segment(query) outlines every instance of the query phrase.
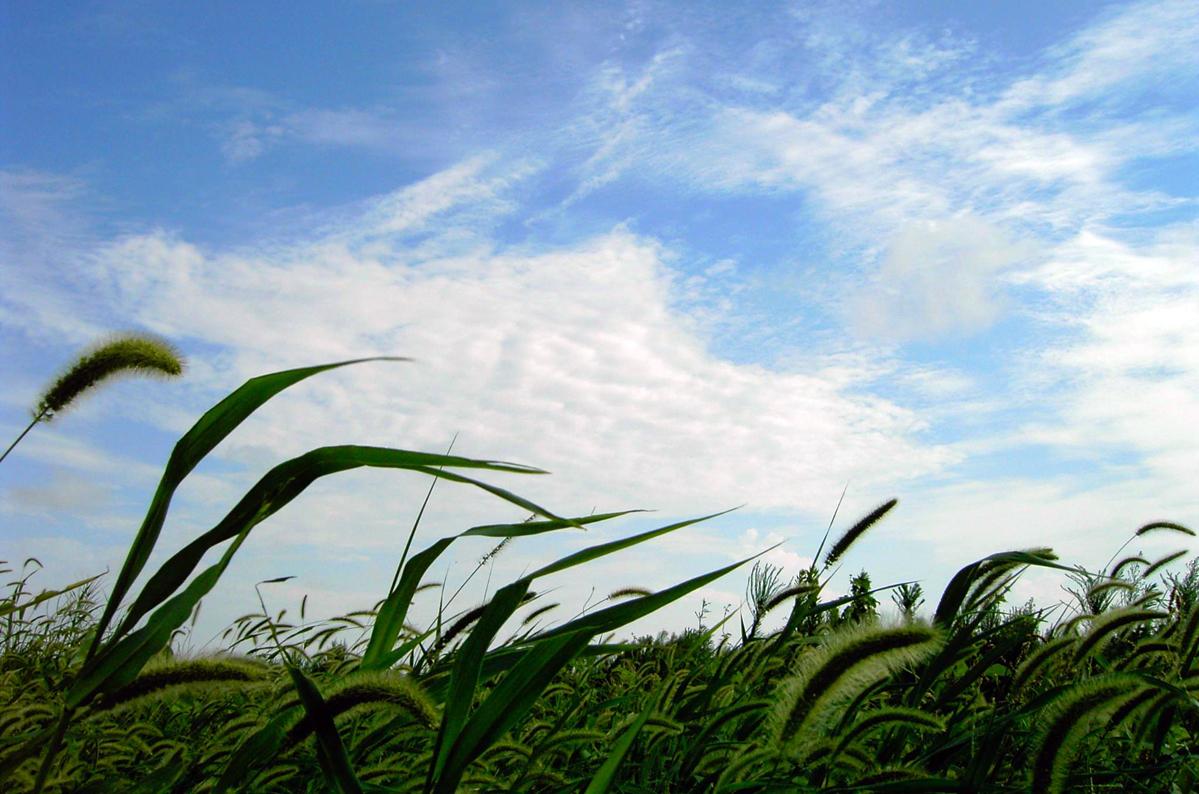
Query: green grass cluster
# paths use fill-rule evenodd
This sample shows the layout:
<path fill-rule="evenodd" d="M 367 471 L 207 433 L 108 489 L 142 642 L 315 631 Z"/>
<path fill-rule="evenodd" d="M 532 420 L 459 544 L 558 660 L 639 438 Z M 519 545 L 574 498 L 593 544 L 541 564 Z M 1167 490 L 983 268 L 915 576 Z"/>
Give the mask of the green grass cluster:
<path fill-rule="evenodd" d="M 435 561 L 460 537 L 489 537 L 501 546 L 540 534 L 615 519 L 623 512 L 567 518 L 472 476 L 474 472 L 540 473 L 520 465 L 378 447 L 344 446 L 315 449 L 270 470 L 217 525 L 175 552 L 150 576 L 142 576 L 178 486 L 198 462 L 255 410 L 284 389 L 338 364 L 255 377 L 205 414 L 176 445 L 124 564 L 106 594 L 93 578 L 53 591 L 33 592 L 36 563 L 8 567 L 10 584 L 0 601 L 0 788 L 7 791 L 118 792 L 410 792 L 503 791 L 551 792 L 1016 791 L 1194 791 L 1199 777 L 1199 568 L 1163 574 L 1163 562 L 1127 556 L 1098 573 L 1062 565 L 1048 549 L 1001 552 L 965 567 L 951 580 L 926 620 L 918 584 L 875 589 L 863 571 L 843 598 L 822 597 L 832 566 L 895 502 L 883 504 L 833 542 L 822 566 L 789 574 L 758 562 L 748 574 L 747 614 L 669 636 L 613 643 L 622 628 L 728 574 L 748 559 L 655 592 L 630 587 L 562 621 L 534 588 L 539 580 L 703 521 L 683 521 L 578 551 L 504 585 L 478 607 L 456 610 L 448 593 L 433 625 L 413 625 L 409 611 Z M 392 587 L 368 610 L 314 622 L 269 611 L 264 598 L 226 632 L 224 654 L 192 659 L 175 651 L 191 617 L 254 529 L 320 477 L 363 466 L 399 469 L 476 487 L 533 514 L 527 522 L 474 527 L 401 557 Z M 1011 586 L 1028 566 L 1060 569 L 1071 581 L 1075 609 L 1069 613 L 1005 605 Z M 875 594 L 890 589 L 900 618 L 880 620 Z M 1180 525 L 1158 521 L 1136 532 L 1194 534 Z M 767 615 L 776 609 L 783 626 L 767 631 Z"/>

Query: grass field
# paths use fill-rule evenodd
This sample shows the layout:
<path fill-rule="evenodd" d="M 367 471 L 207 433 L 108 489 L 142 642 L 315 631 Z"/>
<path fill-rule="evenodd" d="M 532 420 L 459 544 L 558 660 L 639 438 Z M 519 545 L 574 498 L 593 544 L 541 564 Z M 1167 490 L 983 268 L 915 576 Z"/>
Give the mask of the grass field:
<path fill-rule="evenodd" d="M 227 654 L 178 658 L 171 648 L 253 529 L 322 476 L 362 466 L 406 470 L 477 487 L 532 514 L 528 522 L 471 527 L 460 535 L 505 541 L 619 518 L 622 513 L 566 518 L 479 478 L 490 472 L 532 472 L 514 464 L 377 447 L 343 446 L 318 448 L 273 468 L 209 531 L 177 551 L 135 592 L 178 487 L 191 470 L 244 419 L 285 388 L 337 365 L 279 372 L 253 379 L 206 413 L 176 446 L 121 570 L 111 583 L 94 579 L 43 592 L 36 563 L 5 565 L 10 582 L 0 604 L 0 788 L 16 791 L 400 791 L 679 792 L 702 791 L 1194 791 L 1199 777 L 1199 568 L 1174 565 L 1183 552 L 1158 560 L 1124 556 L 1097 573 L 1065 565 L 1048 549 L 1002 550 L 961 570 L 929 605 L 917 584 L 875 589 L 865 571 L 854 578 L 849 596 L 825 599 L 821 589 L 843 553 L 896 504 L 888 501 L 820 550 L 810 570 L 782 571 L 750 558 L 653 593 L 634 589 L 611 594 L 605 605 L 564 620 L 536 593 L 537 579 L 615 554 L 704 519 L 672 524 L 579 551 L 501 587 L 488 602 L 471 609 L 445 609 L 431 625 L 412 625 L 408 611 L 430 568 L 457 538 L 405 550 L 392 587 L 360 612 L 321 622 L 269 611 L 263 598 L 226 633 Z M 670 636 L 618 641 L 622 628 L 726 575 L 747 578 L 745 609 L 713 625 Z M 1005 601 L 1013 582 L 1029 565 L 1057 569 L 1074 591 L 1072 611 Z M 1172 533 L 1189 542 L 1191 529 L 1155 521 L 1134 534 Z M 901 618 L 890 623 L 878 617 L 879 598 L 892 600 Z M 781 629 L 763 630 L 771 612 L 786 619 Z"/>

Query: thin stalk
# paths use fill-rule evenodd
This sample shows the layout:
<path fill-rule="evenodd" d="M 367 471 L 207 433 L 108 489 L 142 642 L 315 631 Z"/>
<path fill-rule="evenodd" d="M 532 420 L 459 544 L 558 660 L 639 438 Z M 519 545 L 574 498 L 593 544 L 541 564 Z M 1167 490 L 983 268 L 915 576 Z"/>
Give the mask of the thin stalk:
<path fill-rule="evenodd" d="M 49 408 L 43 408 L 28 425 L 8 447 L 0 457 L 1 463 L 15 447 L 32 429 L 32 428 L 44 418 Z"/>
<path fill-rule="evenodd" d="M 508 544 L 511 538 L 509 537 L 502 540 L 489 552 L 482 557 L 470 574 L 462 582 L 444 605 L 447 609 L 467 585 L 484 565 L 493 560 L 496 555 Z"/>
<path fill-rule="evenodd" d="M 837 516 L 840 507 L 847 492 L 848 486 L 847 482 L 840 496 L 820 545 L 812 561 L 819 559 Z"/>
<path fill-rule="evenodd" d="M 424 498 L 404 547 L 401 558 L 397 566 L 389 592 L 389 596 L 394 591 L 398 584 L 400 576 L 416 532 L 422 517 L 438 479 L 434 477 Z M 458 436 L 456 431 L 447 449 L 445 454 L 449 455 Z M 438 472 L 444 467 L 439 466 Z"/>
<path fill-rule="evenodd" d="M 260 590 L 260 585 L 268 583 L 272 580 L 256 583 L 254 587 L 263 611 L 263 615 L 267 618 L 267 624 L 270 632 L 271 638 L 275 646 L 280 658 L 285 666 L 291 666 L 292 662 L 281 643 L 279 639 L 274 621 L 270 619 L 270 614 L 267 610 L 264 599 Z"/>
<path fill-rule="evenodd" d="M 1116 551 L 1101 570 L 1099 574 L 1104 575 L 1103 572 L 1108 570 L 1119 554 L 1134 540 L 1139 536 L 1133 533 Z"/>

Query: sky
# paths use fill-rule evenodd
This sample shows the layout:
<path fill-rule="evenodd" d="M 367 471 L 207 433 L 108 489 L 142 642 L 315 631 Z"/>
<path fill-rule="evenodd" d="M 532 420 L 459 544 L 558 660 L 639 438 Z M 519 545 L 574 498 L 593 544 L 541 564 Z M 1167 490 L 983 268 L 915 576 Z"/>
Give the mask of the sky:
<path fill-rule="evenodd" d="M 761 552 L 790 576 L 810 563 L 844 491 L 833 534 L 893 496 L 900 505 L 850 551 L 828 592 L 865 568 L 877 585 L 919 579 L 932 606 L 954 570 L 992 552 L 1051 545 L 1067 563 L 1101 567 L 1139 525 L 1158 519 L 1199 526 L 1199 6 L 1192 2 L 834 3 L 164 3 L 141 0 L 40 4 L 0 1 L 0 434 L 17 437 L 41 391 L 78 350 L 116 331 L 154 332 L 176 344 L 189 363 L 183 379 L 112 383 L 32 432 L 0 467 L 0 559 L 43 561 L 42 587 L 119 567 L 174 443 L 208 407 L 249 378 L 264 372 L 373 355 L 411 356 L 412 363 L 368 363 L 321 375 L 281 394 L 243 424 L 183 483 L 149 568 L 217 521 L 269 467 L 320 445 L 350 443 L 445 451 L 531 465 L 552 473 L 488 478 L 563 515 L 641 508 L 655 512 L 511 544 L 472 581 L 456 605 L 466 609 L 521 573 L 588 545 L 734 507 L 738 510 L 534 585 L 566 618 L 624 585 L 659 589 Z M 268 592 L 270 606 L 326 615 L 367 608 L 384 595 L 428 484 L 416 474 L 359 470 L 324 479 L 255 530 L 204 607 L 192 640 L 200 647 L 238 615 L 255 610 L 254 581 L 294 575 Z M 473 525 L 525 519 L 520 510 L 464 485 L 438 485 L 416 535 L 417 548 Z M 738 607 L 748 565 L 629 630 L 676 631 Z M 430 574 L 453 590 L 491 545 L 463 541 Z M 1012 599 L 1060 600 L 1062 576 L 1033 572 Z M 1149 536 L 1136 549 L 1156 556 L 1188 545 Z M 426 621 L 438 607 L 432 590 L 414 613 Z"/>

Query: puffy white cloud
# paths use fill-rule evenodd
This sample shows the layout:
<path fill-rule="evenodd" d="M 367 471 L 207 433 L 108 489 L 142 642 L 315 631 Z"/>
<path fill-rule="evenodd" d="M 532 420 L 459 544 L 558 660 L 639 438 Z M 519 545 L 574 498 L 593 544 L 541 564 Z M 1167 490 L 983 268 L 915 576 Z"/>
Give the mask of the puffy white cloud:
<path fill-rule="evenodd" d="M 992 225 L 973 217 L 965 216 L 935 222 L 912 223 L 902 230 L 889 246 L 880 271 L 870 286 L 850 300 L 846 310 L 849 323 L 861 331 L 894 341 L 928 337 L 938 338 L 950 333 L 971 333 L 987 327 L 998 317 L 1002 307 L 1000 276 L 1004 270 L 1020 263 L 1031 254 L 1031 246 L 1014 242 Z"/>

